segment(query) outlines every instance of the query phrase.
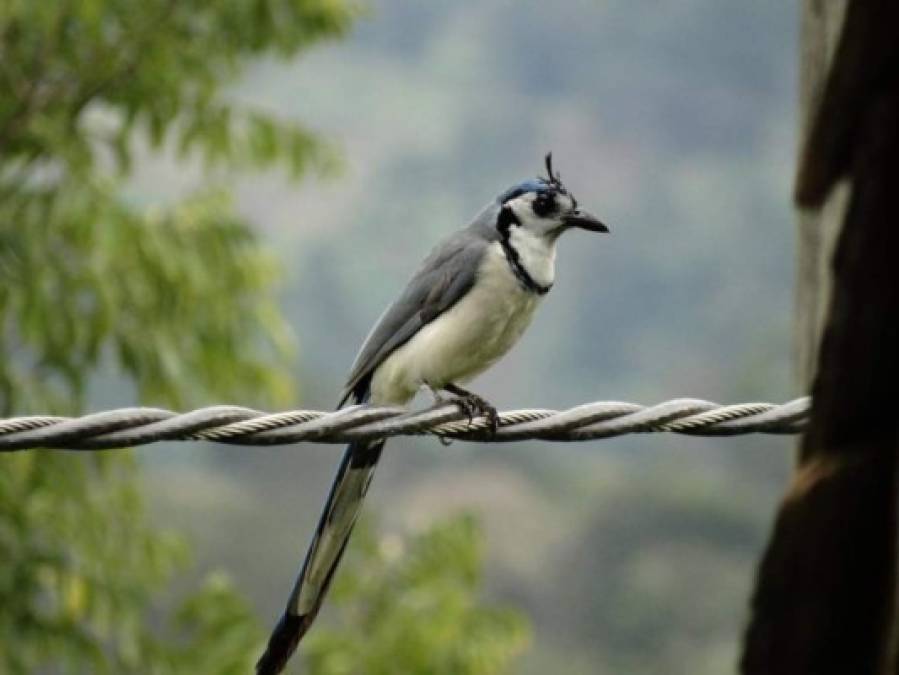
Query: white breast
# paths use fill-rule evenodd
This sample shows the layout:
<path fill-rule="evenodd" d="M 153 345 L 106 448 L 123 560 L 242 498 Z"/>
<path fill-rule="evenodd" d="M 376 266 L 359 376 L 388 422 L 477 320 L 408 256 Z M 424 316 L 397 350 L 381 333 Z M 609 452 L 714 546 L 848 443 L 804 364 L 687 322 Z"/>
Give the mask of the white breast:
<path fill-rule="evenodd" d="M 424 327 L 404 345 L 391 354 L 375 372 L 372 381 L 372 402 L 378 404 L 405 404 L 425 383 L 437 389 L 449 383 L 463 383 L 485 370 L 512 347 L 529 324 L 541 297 L 525 289 L 512 273 L 499 243 L 492 243 L 483 259 L 476 283 L 470 291 L 449 310 Z M 533 277 L 540 283 L 552 283 L 552 259 L 549 266 L 543 268 L 541 278 Z"/>

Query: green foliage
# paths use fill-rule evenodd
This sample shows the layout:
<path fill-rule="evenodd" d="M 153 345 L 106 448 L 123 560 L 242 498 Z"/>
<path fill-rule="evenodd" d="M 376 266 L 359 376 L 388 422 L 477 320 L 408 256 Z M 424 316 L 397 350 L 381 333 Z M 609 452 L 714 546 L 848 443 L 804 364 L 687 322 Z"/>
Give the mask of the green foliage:
<path fill-rule="evenodd" d="M 105 355 L 113 360 L 136 385 L 142 400 L 179 406 L 213 392 L 228 399 L 252 391 L 258 401 L 287 399 L 291 383 L 284 371 L 270 367 L 290 353 L 291 342 L 270 292 L 277 270 L 271 258 L 259 249 L 250 231 L 228 211 L 228 199 L 215 193 L 195 198 L 168 211 L 141 213 L 124 208 L 103 186 L 65 185 L 40 195 L 5 201 L 13 222 L 31 222 L 27 232 L 7 233 L 8 243 L 0 255 L 7 284 L 0 288 L 0 313 L 17 333 L 17 359 L 0 362 L 0 400 L 29 411 L 78 407 L 87 376 Z"/>
<path fill-rule="evenodd" d="M 290 56 L 322 39 L 341 35 L 349 26 L 356 10 L 341 0 L 208 0 L 186 3 L 169 0 L 99 0 L 37 3 L 30 0 L 9 0 L 0 5 L 0 82 L 0 148 L 7 163 L 14 156 L 27 165 L 43 160 L 61 164 L 68 170 L 91 171 L 104 151 L 116 159 L 121 170 L 130 166 L 135 131 L 158 147 L 171 135 L 181 153 L 198 152 L 212 165 L 267 166 L 277 160 L 299 173 L 309 161 L 323 160 L 323 148 L 316 139 L 297 125 L 233 103 L 222 95 L 222 85 L 236 78 L 248 56 Z"/>
<path fill-rule="evenodd" d="M 355 9 L 337 0 L 272 0 L 186 3 L 138 0 L 44 3 L 14 0 L 0 5 L 0 250 L 2 349 L 16 357 L 0 365 L 0 407 L 63 408 L 83 393 L 84 377 L 107 354 L 136 382 L 144 400 L 182 402 L 211 391 L 230 396 L 239 388 L 283 401 L 289 392 L 285 378 L 266 366 L 286 354 L 287 341 L 269 293 L 273 265 L 257 249 L 252 235 L 219 193 L 205 193 L 166 212 L 146 213 L 121 198 L 118 183 L 129 173 L 136 141 L 204 159 L 208 167 L 257 168 L 280 164 L 297 176 L 311 163 L 324 170 L 334 162 L 331 151 L 301 127 L 231 101 L 222 87 L 238 75 L 247 56 L 289 55 L 321 39 L 340 35 L 349 25 Z"/>
<path fill-rule="evenodd" d="M 336 626 L 321 625 L 309 636 L 304 648 L 309 675 L 386 675 L 394 673 L 441 675 L 485 675 L 507 672 L 514 658 L 524 650 L 530 637 L 526 620 L 514 610 L 484 605 L 477 597 L 482 564 L 482 535 L 473 517 L 464 516 L 444 521 L 405 541 L 398 538 L 377 539 L 370 528 L 360 527 L 333 589 L 332 603 L 338 609 Z"/>
<path fill-rule="evenodd" d="M 90 463 L 74 455 L 43 452 L 4 458 L 0 481 L 0 630 L 0 673 L 31 673 L 51 665 L 65 672 L 118 673 L 248 673 L 260 632 L 250 611 L 222 579 L 212 576 L 198 592 L 188 597 L 172 619 L 161 613 L 159 600 L 173 574 L 189 562 L 188 547 L 174 532 L 153 530 L 146 521 L 135 477 L 133 461 L 128 457 L 108 455 Z M 150 625 L 171 626 L 168 630 L 152 631 Z"/>
<path fill-rule="evenodd" d="M 162 673 L 209 673 L 217 675 L 244 675 L 252 671 L 262 637 L 249 606 L 237 595 L 228 579 L 220 574 L 213 574 L 208 577 L 199 591 L 184 602 L 174 615 L 174 629 L 171 635 L 165 635 L 162 640 L 153 638 L 147 641 L 145 648 L 150 657 L 144 661 L 160 664 L 153 672 L 143 666 L 135 667 L 135 673 L 157 672 Z"/>
<path fill-rule="evenodd" d="M 235 215 L 222 187 L 207 186 L 183 203 L 152 209 L 140 208 L 121 194 L 139 148 L 150 148 L 202 160 L 220 183 L 230 170 L 281 166 L 297 177 L 310 165 L 326 170 L 332 163 L 331 151 L 303 128 L 232 100 L 224 89 L 251 56 L 287 57 L 317 41 L 343 34 L 356 10 L 340 0 L 211 0 L 183 3 L 167 0 L 90 0 L 50 2 L 11 0 L 0 3 L 0 412 L 76 412 L 83 405 L 88 379 L 106 365 L 132 381 L 141 400 L 176 407 L 219 396 L 262 404 L 284 402 L 290 395 L 290 341 L 274 299 L 275 267 L 245 223 Z M 248 673 L 260 633 L 247 608 L 221 580 L 213 579 L 172 614 L 164 610 L 162 597 L 173 575 L 188 562 L 187 548 L 176 535 L 151 528 L 143 511 L 133 461 L 124 452 L 100 457 L 36 453 L 0 458 L 0 672 Z"/>

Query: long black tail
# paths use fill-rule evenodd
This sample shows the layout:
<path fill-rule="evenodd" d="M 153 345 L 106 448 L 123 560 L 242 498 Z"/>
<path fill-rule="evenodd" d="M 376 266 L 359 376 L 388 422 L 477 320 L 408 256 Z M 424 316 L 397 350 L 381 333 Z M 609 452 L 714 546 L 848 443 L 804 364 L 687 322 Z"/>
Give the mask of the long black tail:
<path fill-rule="evenodd" d="M 315 619 L 345 549 L 384 445 L 384 440 L 352 443 L 347 447 L 337 473 L 319 523 L 284 613 L 271 635 L 266 650 L 255 666 L 257 675 L 275 675 L 280 672 Z"/>

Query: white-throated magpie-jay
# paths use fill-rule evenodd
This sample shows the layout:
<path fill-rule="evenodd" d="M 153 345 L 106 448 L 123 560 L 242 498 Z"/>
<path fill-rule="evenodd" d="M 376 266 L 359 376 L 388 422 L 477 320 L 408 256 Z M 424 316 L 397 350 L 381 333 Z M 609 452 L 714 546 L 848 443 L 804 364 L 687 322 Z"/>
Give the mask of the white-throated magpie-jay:
<path fill-rule="evenodd" d="M 439 244 L 425 260 L 397 300 L 387 308 L 368 335 L 352 367 L 340 404 L 350 400 L 378 405 L 406 405 L 423 385 L 435 392 L 449 391 L 470 415 L 483 414 L 495 425 L 496 410 L 484 400 L 458 386 L 491 366 L 513 346 L 528 325 L 537 306 L 553 285 L 557 238 L 572 227 L 603 233 L 609 231 L 596 217 L 583 210 L 552 169 L 551 155 L 546 156 L 547 176 L 522 182 L 499 195 L 466 227 Z M 257 664 L 257 675 L 271 675 L 280 672 L 316 616 L 348 541 L 385 442 L 382 440 L 351 443 L 345 452 L 313 538 L 285 610 Z"/>

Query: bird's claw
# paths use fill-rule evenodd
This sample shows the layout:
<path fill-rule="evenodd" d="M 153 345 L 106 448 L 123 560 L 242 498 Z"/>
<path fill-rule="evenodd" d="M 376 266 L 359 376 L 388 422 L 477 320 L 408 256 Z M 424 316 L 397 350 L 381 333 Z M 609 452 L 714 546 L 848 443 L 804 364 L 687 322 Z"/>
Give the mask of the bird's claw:
<path fill-rule="evenodd" d="M 473 422 L 475 417 L 483 416 L 487 423 L 489 432 L 491 436 L 496 434 L 499 422 L 499 416 L 496 408 L 487 401 L 476 394 L 470 393 L 457 397 L 454 401 L 467 416 L 470 426 Z"/>

